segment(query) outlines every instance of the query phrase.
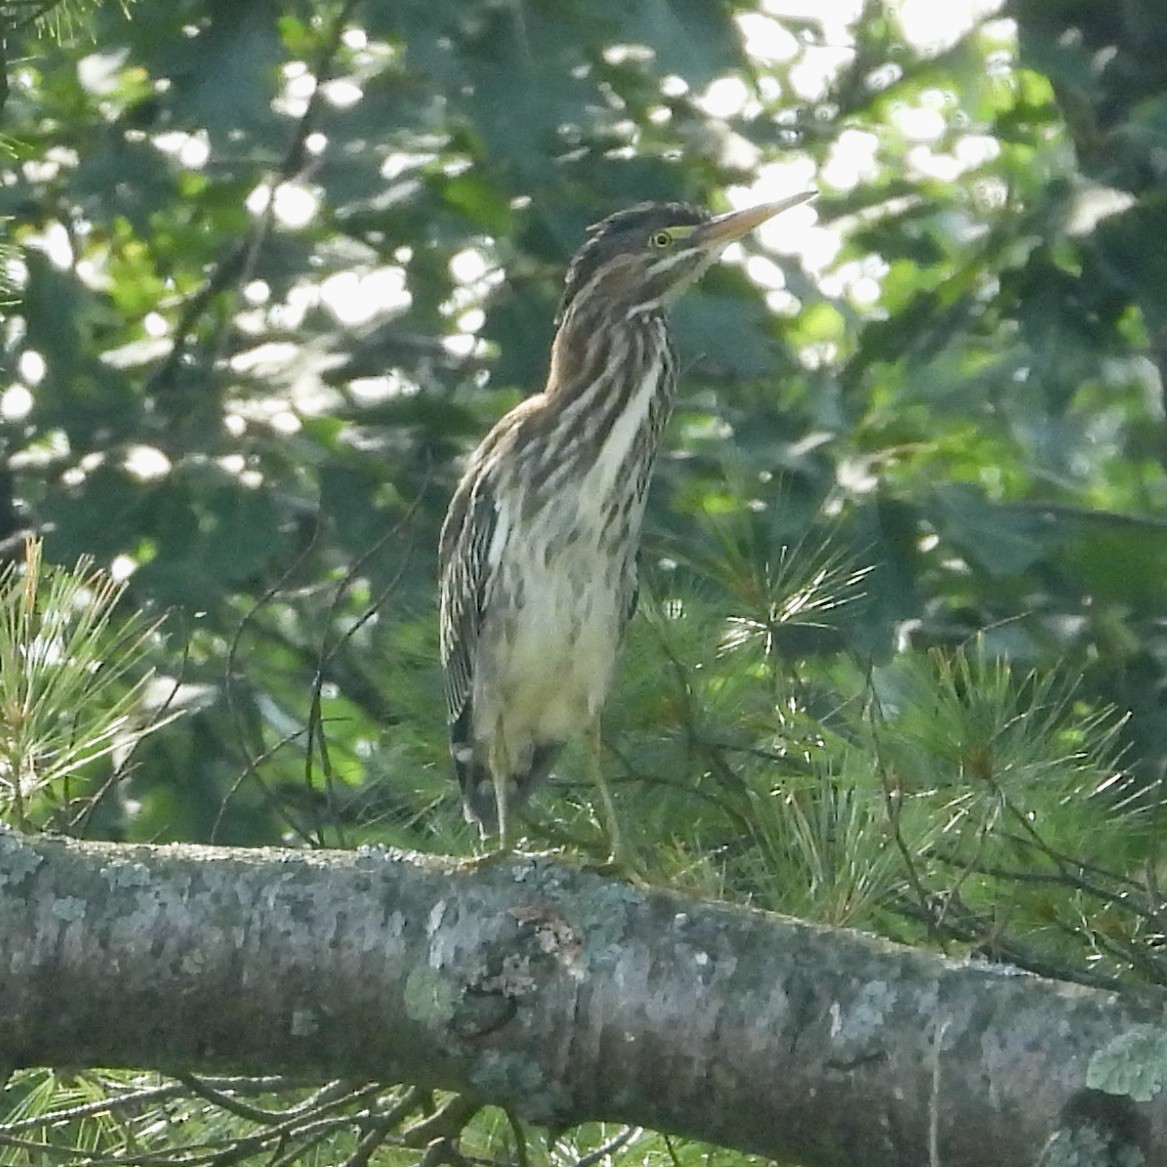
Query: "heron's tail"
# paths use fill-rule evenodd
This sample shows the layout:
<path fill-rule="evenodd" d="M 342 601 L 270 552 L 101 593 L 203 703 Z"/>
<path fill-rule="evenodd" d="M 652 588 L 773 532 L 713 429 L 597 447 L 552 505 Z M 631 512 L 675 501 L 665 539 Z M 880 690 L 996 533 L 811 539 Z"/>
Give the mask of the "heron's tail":
<path fill-rule="evenodd" d="M 498 828 L 495 792 L 489 769 L 484 759 L 470 742 L 451 741 L 451 751 L 456 775 L 461 791 L 466 821 L 478 823 L 484 836 L 496 833 Z M 533 751 L 530 764 L 524 772 L 511 774 L 508 779 L 508 808 L 512 811 L 522 806 L 548 776 L 555 761 L 563 747 L 562 742 L 537 746 Z"/>

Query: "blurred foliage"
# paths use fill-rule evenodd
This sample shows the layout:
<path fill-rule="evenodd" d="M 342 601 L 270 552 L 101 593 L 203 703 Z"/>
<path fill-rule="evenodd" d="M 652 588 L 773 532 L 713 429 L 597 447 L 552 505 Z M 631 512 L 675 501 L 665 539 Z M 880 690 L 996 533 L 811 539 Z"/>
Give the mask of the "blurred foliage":
<path fill-rule="evenodd" d="M 170 616 L 151 651 L 190 711 L 116 765 L 87 765 L 71 790 L 88 833 L 111 838 L 334 845 L 380 842 L 449 852 L 473 848 L 448 772 L 437 656 L 434 544 L 462 457 L 495 418 L 541 384 L 562 273 L 588 222 L 641 199 L 689 199 L 718 209 L 818 184 L 820 198 L 731 254 L 675 312 L 685 380 L 649 509 L 643 599 L 604 727 L 616 798 L 650 876 L 681 886 L 1100 984 L 1164 984 L 1162 786 L 1167 758 L 1167 485 L 1163 390 L 1167 356 L 1167 8 L 1157 1 L 1016 0 L 933 6 L 888 0 L 821 5 L 592 0 L 175 0 L 166 4 L 0 4 L 7 30 L 0 210 L 20 258 L 6 261 L 15 294 L 0 331 L 0 549 L 15 560 L 23 531 L 42 534 L 50 562 L 92 559 L 127 584 L 122 612 Z M 581 751 L 568 750 L 559 779 L 528 812 L 531 841 L 603 852 Z M 24 808 L 34 822 L 60 821 L 60 798 Z"/>

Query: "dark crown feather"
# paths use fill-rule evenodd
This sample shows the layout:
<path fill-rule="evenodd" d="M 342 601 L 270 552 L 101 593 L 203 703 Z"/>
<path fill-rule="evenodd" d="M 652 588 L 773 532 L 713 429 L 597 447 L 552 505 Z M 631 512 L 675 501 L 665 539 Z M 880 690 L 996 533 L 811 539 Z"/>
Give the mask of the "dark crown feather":
<path fill-rule="evenodd" d="M 664 228 L 678 226 L 697 226 L 710 220 L 710 213 L 701 208 L 684 203 L 643 203 L 614 213 L 588 227 L 588 238 L 575 254 L 567 271 L 564 291 L 556 318 L 557 325 L 561 322 L 570 304 L 606 262 L 617 254 L 645 247 L 651 234 Z"/>

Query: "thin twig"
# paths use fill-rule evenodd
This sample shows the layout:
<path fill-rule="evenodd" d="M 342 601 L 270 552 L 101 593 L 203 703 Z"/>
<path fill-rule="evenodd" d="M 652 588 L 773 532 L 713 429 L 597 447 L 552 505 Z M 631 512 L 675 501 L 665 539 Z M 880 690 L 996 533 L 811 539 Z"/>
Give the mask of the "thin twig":
<path fill-rule="evenodd" d="M 393 1105 L 383 1112 L 370 1112 L 368 1126 L 351 1155 L 345 1160 L 341 1167 L 366 1167 L 373 1153 L 385 1143 L 391 1131 L 411 1112 L 418 1107 L 426 1096 L 428 1092 L 418 1087 L 409 1087 Z"/>
<path fill-rule="evenodd" d="M 404 1145 L 412 1147 L 427 1147 L 436 1140 L 454 1139 L 483 1105 L 481 1101 L 471 1099 L 464 1095 L 455 1095 L 431 1115 L 406 1129 L 401 1136 Z"/>
<path fill-rule="evenodd" d="M 244 614 L 234 632 L 227 654 L 224 678 L 227 707 L 244 756 L 244 770 L 222 800 L 209 838 L 214 841 L 228 802 L 247 777 L 255 778 L 263 791 L 267 793 L 258 775 L 258 764 L 273 753 L 275 749 L 300 736 L 301 730 L 285 736 L 277 745 L 264 751 L 257 757 L 252 757 L 247 746 L 244 726 L 235 700 L 233 683 L 234 665 L 243 633 L 262 608 L 279 594 L 289 579 L 295 575 L 308 559 L 314 549 L 320 531 L 319 510 L 310 538 L 302 550 L 287 568 L 262 594 Z M 284 808 L 272 798 L 272 805 L 304 842 L 310 845 L 313 841 L 312 834 L 293 821 Z"/>
<path fill-rule="evenodd" d="M 586 1155 L 579 1158 L 574 1167 L 595 1167 L 601 1161 L 640 1137 L 643 1132 L 644 1128 L 637 1126 L 626 1126 L 617 1135 Z"/>
<path fill-rule="evenodd" d="M 322 699 L 327 667 L 350 639 L 373 617 L 400 583 L 408 566 L 412 543 L 408 541 L 399 567 L 393 576 L 370 601 L 363 611 L 331 646 L 327 642 L 327 630 L 333 622 L 348 588 L 371 557 L 412 523 L 428 487 L 430 473 L 428 469 L 414 498 L 398 521 L 349 565 L 332 598 L 325 621 L 325 639 L 321 646 L 312 682 L 305 757 L 305 781 L 310 789 L 313 783 L 312 758 L 319 752 L 330 807 L 335 805 L 334 774 L 323 729 Z M 344 841 L 342 836 L 339 841 L 342 846 Z"/>
<path fill-rule="evenodd" d="M 118 1097 L 108 1097 L 71 1107 L 50 1111 L 34 1116 L 7 1122 L 0 1126 L 0 1132 L 11 1134 L 21 1131 L 49 1127 L 98 1115 L 110 1113 L 180 1095 L 185 1091 L 179 1083 L 169 1084 L 130 1091 Z"/>

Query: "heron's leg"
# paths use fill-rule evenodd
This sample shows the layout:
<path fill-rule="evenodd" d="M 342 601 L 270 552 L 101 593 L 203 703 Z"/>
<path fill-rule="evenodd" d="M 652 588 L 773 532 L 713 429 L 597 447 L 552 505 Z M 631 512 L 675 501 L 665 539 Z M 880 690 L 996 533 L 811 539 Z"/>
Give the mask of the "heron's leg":
<path fill-rule="evenodd" d="M 489 753 L 488 764 L 494 789 L 498 829 L 498 853 L 505 855 L 512 849 L 509 828 L 508 803 L 508 781 L 511 768 L 500 725 L 494 734 Z"/>
<path fill-rule="evenodd" d="M 589 757 L 591 776 L 599 792 L 603 808 L 603 816 L 610 849 L 609 865 L 615 869 L 632 868 L 631 856 L 627 853 L 623 844 L 614 798 L 603 774 L 601 729 L 598 715 L 592 722 L 588 731 Z"/>

